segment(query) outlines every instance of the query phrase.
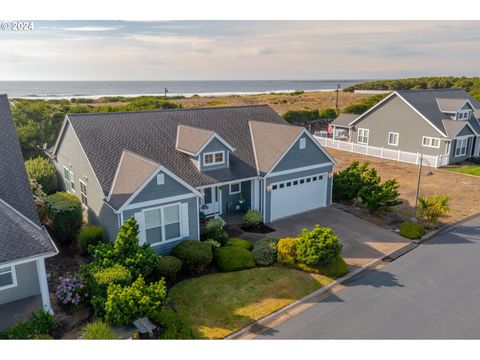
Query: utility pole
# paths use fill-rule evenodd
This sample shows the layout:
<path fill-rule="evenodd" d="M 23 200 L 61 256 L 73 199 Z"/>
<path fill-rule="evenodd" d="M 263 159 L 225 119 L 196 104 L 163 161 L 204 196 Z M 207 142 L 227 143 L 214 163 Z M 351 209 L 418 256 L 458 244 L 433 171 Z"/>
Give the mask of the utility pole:
<path fill-rule="evenodd" d="M 339 95 L 340 84 L 337 84 L 336 93 L 336 108 L 338 111 L 339 107 L 338 101 Z"/>

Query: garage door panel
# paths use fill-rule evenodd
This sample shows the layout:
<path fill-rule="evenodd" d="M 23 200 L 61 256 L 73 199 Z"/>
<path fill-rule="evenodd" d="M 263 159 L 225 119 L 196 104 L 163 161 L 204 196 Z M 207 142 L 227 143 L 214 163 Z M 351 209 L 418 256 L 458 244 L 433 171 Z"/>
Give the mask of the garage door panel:
<path fill-rule="evenodd" d="M 299 179 L 295 179 L 281 182 L 282 183 L 272 184 L 271 197 L 271 221 L 317 208 L 326 206 L 327 186 L 327 174 L 320 174 Z"/>

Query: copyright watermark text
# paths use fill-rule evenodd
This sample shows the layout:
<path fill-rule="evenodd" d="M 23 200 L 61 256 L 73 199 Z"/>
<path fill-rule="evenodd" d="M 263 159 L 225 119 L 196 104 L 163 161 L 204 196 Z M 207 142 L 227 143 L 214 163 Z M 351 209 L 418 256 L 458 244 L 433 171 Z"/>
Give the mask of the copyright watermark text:
<path fill-rule="evenodd" d="M 3 31 L 33 31 L 34 29 L 34 23 L 31 21 L 0 21 L 0 29 Z"/>

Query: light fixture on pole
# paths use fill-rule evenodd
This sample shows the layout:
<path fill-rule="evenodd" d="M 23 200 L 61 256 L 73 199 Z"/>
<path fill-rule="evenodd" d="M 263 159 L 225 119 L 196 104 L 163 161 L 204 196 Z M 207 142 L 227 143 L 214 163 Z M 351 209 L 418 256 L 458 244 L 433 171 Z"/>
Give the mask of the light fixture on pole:
<path fill-rule="evenodd" d="M 429 167 L 429 169 L 426 175 L 429 176 L 433 175 L 431 163 L 428 160 L 424 159 L 423 154 L 421 154 L 419 160 L 419 166 L 416 191 L 414 207 L 412 219 L 411 218 L 412 223 L 417 223 L 417 216 L 416 218 L 418 202 L 420 186 L 420 183 L 422 171 L 423 162 L 425 162 Z"/>

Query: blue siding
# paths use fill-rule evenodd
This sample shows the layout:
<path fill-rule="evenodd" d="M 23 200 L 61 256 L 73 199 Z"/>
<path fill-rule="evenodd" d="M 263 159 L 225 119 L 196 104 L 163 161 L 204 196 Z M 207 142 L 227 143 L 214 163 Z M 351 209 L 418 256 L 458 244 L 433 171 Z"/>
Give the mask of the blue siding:
<path fill-rule="evenodd" d="M 303 135 L 292 147 L 289 151 L 271 172 L 280 171 L 293 169 L 301 167 L 315 165 L 325 163 L 330 163 L 330 160 L 328 158 L 308 136 Z M 305 149 L 299 149 L 299 143 L 301 138 L 306 138 L 306 145 Z"/>
<path fill-rule="evenodd" d="M 35 295 L 40 294 L 40 288 L 37 271 L 36 262 L 32 261 L 27 263 L 20 264 L 15 266 L 15 270 L 17 279 L 17 286 L 7 289 L 0 291 L 0 305 Z"/>
<path fill-rule="evenodd" d="M 205 148 L 199 155 L 199 159 L 200 169 L 202 171 L 206 171 L 219 169 L 228 167 L 227 160 L 228 154 L 230 150 L 219 140 L 215 138 L 210 141 L 210 142 Z M 224 164 L 216 165 L 204 166 L 203 161 L 203 154 L 206 153 L 210 152 L 214 152 L 215 151 L 225 151 L 225 162 Z"/>
<path fill-rule="evenodd" d="M 179 240 L 165 243 L 154 247 L 159 255 L 167 255 L 175 245 L 184 240 L 189 239 L 198 240 L 200 239 L 200 235 L 198 231 L 198 225 L 199 217 L 198 208 L 197 197 L 192 197 L 184 200 L 169 202 L 153 205 L 136 209 L 125 210 L 123 213 L 124 221 L 135 214 L 143 209 L 147 209 L 179 202 L 182 203 L 188 203 L 189 229 L 189 236 Z"/>
<path fill-rule="evenodd" d="M 162 185 L 157 185 L 157 178 L 155 177 L 151 180 L 139 194 L 132 200 L 131 204 L 154 200 L 191 193 L 191 190 L 187 188 L 176 180 L 168 175 L 164 173 L 165 179 L 165 183 Z"/>
<path fill-rule="evenodd" d="M 241 182 L 241 194 L 236 194 L 230 195 L 229 192 L 229 185 L 223 185 L 220 189 L 222 193 L 222 213 L 225 214 L 227 213 L 227 206 L 228 202 L 232 202 L 232 210 L 236 212 L 235 206 L 239 204 L 240 195 L 242 196 L 245 201 L 245 207 L 251 208 L 251 180 Z"/>

